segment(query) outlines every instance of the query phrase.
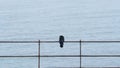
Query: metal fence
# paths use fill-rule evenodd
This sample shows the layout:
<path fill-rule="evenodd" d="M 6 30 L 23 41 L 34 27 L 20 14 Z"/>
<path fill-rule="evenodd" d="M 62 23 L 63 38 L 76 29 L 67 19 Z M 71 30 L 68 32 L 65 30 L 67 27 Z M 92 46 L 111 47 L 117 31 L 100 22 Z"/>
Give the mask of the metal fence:
<path fill-rule="evenodd" d="M 42 42 L 43 43 L 59 43 L 59 41 L 43 41 L 40 40 L 36 41 L 0 41 L 0 43 L 5 43 L 3 44 L 8 43 L 37 43 L 38 45 L 38 55 L 30 55 L 18 56 L 9 55 L 11 56 L 3 56 L 5 55 L 1 56 L 0 57 L 0 58 L 4 58 L 7 57 L 5 58 L 10 57 L 16 58 L 16 57 L 20 58 L 18 57 L 34 57 L 38 58 L 38 68 L 41 68 L 41 64 L 40 66 L 41 60 L 40 61 L 41 57 L 54 57 L 52 58 L 57 57 L 67 57 L 65 58 L 70 57 L 75 57 L 79 58 L 80 63 L 79 61 L 80 65 L 79 66 L 81 67 L 67 67 L 70 68 L 120 68 L 120 67 L 83 67 L 82 64 L 82 57 L 87 57 L 85 58 L 90 57 L 97 57 L 95 58 L 100 57 L 114 57 L 118 58 L 116 57 L 120 58 L 120 55 L 83 55 L 82 52 L 82 46 L 83 44 L 81 43 L 120 43 L 120 41 L 85 41 L 81 40 L 77 41 L 64 41 L 64 43 L 79 43 L 80 47 L 79 48 L 80 53 L 79 51 L 79 55 L 41 55 L 40 50 L 41 46 L 40 48 Z M 55 67 L 58 68 L 68 68 L 66 67 Z"/>

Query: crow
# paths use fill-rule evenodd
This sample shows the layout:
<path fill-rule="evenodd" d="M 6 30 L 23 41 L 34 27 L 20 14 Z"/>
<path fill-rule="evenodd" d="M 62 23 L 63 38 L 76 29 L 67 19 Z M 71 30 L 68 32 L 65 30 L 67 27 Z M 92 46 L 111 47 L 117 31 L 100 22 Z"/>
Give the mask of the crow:
<path fill-rule="evenodd" d="M 59 43 L 61 48 L 63 48 L 64 42 L 64 37 L 65 36 L 61 35 L 59 37 Z"/>

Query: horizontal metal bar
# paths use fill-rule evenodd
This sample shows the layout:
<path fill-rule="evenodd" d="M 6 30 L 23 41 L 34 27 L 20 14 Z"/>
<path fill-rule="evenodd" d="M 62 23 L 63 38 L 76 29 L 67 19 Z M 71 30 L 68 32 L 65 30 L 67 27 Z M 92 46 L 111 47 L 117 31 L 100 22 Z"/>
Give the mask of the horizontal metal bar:
<path fill-rule="evenodd" d="M 0 41 L 0 43 L 39 43 L 39 41 Z"/>
<path fill-rule="evenodd" d="M 82 43 L 120 43 L 120 41 L 82 41 Z"/>
<path fill-rule="evenodd" d="M 80 67 L 83 68 L 120 68 L 120 67 Z M 48 68 L 81 68 L 79 67 L 45 67 Z"/>
<path fill-rule="evenodd" d="M 83 68 L 120 68 L 120 67 L 80 67 Z"/>
<path fill-rule="evenodd" d="M 82 55 L 82 57 L 120 57 L 120 55 Z"/>
<path fill-rule="evenodd" d="M 120 68 L 120 67 L 80 67 L 83 68 Z"/>
<path fill-rule="evenodd" d="M 81 68 L 79 67 L 45 67 L 48 68 Z"/>
<path fill-rule="evenodd" d="M 24 57 L 40 57 L 36 55 L 29 55 L 27 56 L 0 56 L 0 58 L 11 58 L 9 57 L 14 58 L 18 58 L 21 57 L 19 58 Z"/>
<path fill-rule="evenodd" d="M 112 41 L 81 41 L 81 43 L 120 43 L 120 41 L 119 40 L 115 41 L 116 40 Z M 39 41 L 0 41 L 0 43 L 39 43 Z M 40 41 L 40 43 L 58 43 L 60 41 Z M 80 43 L 80 41 L 65 41 L 65 43 Z"/>
<path fill-rule="evenodd" d="M 0 56 L 0 58 L 7 57 L 120 57 L 120 55 L 80 55 L 82 56 L 78 55 L 43 55 L 39 56 L 35 55 L 31 56 L 33 55 L 30 56 L 30 55 L 26 56 Z"/>

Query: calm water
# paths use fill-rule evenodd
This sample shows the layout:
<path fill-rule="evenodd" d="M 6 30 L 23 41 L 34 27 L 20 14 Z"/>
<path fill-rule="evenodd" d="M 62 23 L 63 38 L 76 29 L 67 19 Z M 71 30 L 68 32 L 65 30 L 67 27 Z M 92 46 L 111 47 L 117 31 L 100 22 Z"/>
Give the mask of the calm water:
<path fill-rule="evenodd" d="M 120 40 L 120 10 L 119 0 L 0 0 L 0 40 L 52 40 L 58 40 L 58 36 L 61 35 L 61 34 L 65 36 L 66 40 L 81 40 L 79 39 L 86 40 Z M 0 44 L 0 55 L 37 55 L 37 44 Z M 69 44 L 67 43 L 63 49 L 59 48 L 59 44 L 55 43 L 57 44 L 42 44 L 41 47 L 41 54 L 44 55 L 48 54 L 51 55 L 57 54 L 58 55 L 62 54 L 66 55 L 71 54 L 78 55 L 79 53 L 79 44 L 77 43 L 73 44 Z M 115 43 L 113 44 L 83 44 L 83 46 L 82 50 L 83 50 L 82 54 L 94 54 L 92 55 L 101 54 L 120 54 L 119 46 L 117 45 L 120 45 Z M 0 58 L 0 68 L 37 68 L 37 58 Z M 45 68 L 64 67 L 79 67 L 79 58 L 41 58 L 41 68 Z M 82 61 L 83 61 L 82 66 L 90 67 L 92 66 L 96 67 L 101 66 L 120 66 L 120 58 L 83 58 Z"/>

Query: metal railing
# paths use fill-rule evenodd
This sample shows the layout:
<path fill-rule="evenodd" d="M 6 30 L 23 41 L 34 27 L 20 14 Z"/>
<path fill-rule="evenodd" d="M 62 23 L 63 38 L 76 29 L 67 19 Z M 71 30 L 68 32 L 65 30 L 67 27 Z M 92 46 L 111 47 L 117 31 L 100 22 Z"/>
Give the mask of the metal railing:
<path fill-rule="evenodd" d="M 19 57 L 17 58 L 22 57 L 34 57 L 38 58 L 38 68 L 41 68 L 40 62 L 41 63 L 40 59 L 42 59 L 39 57 L 79 57 L 80 59 L 80 67 L 53 67 L 56 68 L 120 68 L 120 67 L 83 67 L 82 64 L 82 57 L 120 57 L 120 55 L 82 55 L 82 43 L 120 43 L 120 41 L 116 40 L 117 41 L 82 41 L 84 40 L 76 41 L 64 41 L 64 43 L 79 43 L 80 45 L 80 49 L 79 47 L 80 53 L 79 55 L 40 55 L 40 50 L 41 46 L 40 48 L 42 42 L 43 43 L 59 43 L 59 41 L 43 41 L 37 40 L 39 41 L 0 41 L 0 43 L 37 43 L 38 45 L 38 55 L 31 55 L 17 56 L 0 56 L 0 58 L 1 58 L 5 57 L 3 58 L 8 57 L 14 57 L 12 58 Z"/>

